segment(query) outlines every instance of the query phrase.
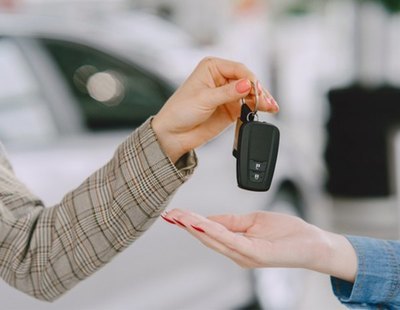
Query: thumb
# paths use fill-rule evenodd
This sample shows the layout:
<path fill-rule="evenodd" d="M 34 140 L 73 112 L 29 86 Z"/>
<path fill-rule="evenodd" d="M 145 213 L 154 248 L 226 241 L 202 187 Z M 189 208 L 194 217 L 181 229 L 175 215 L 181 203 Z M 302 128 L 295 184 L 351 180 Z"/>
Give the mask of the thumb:
<path fill-rule="evenodd" d="M 242 79 L 237 81 L 232 82 L 219 87 L 209 89 L 207 93 L 207 99 L 208 103 L 215 107 L 227 103 L 231 102 L 236 101 L 247 96 L 250 92 L 252 87 L 249 79 Z"/>

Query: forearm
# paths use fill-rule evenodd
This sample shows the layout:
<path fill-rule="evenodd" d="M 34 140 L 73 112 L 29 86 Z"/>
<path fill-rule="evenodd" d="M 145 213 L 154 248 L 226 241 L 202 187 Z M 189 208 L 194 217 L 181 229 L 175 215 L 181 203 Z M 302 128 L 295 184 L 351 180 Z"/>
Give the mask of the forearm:
<path fill-rule="evenodd" d="M 316 232 L 311 239 L 309 250 L 312 254 L 306 264 L 302 267 L 327 274 L 332 276 L 332 286 L 334 293 L 343 304 L 350 307 L 354 307 L 358 309 L 397 309 L 400 305 L 400 241 L 383 240 L 364 237 L 350 236 L 345 236 L 329 232 L 316 228 Z"/>
<path fill-rule="evenodd" d="M 353 283 L 346 282 L 333 276 L 332 281 L 332 286 L 335 294 L 341 302 L 347 305 L 354 305 L 359 308 L 374 309 L 400 309 L 400 273 L 399 269 L 400 263 L 400 241 L 383 240 L 365 237 L 347 236 L 357 255 L 358 263 L 357 274 Z"/>
<path fill-rule="evenodd" d="M 154 133 L 148 122 L 129 137 L 118 149 L 110 162 L 87 179 L 75 190 L 66 195 L 60 204 L 48 209 L 44 208 L 38 200 L 25 196 L 24 213 L 18 218 L 13 211 L 13 203 L 7 200 L 2 207 L 0 236 L 2 244 L 0 251 L 0 268 L 1 276 L 12 285 L 40 299 L 53 300 L 105 264 L 145 231 L 157 217 L 178 187 L 183 183 L 193 170 L 195 163 L 183 165 L 187 168 L 179 172 L 161 150 Z"/>

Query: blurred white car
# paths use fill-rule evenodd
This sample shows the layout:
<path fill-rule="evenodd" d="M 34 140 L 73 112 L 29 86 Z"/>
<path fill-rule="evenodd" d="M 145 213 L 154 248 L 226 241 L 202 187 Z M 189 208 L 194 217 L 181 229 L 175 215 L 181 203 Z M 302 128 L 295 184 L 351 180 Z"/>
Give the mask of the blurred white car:
<path fill-rule="evenodd" d="M 145 44 L 138 46 L 139 51 L 134 53 L 136 41 L 126 36 L 121 40 L 108 33 L 110 27 L 98 21 L 94 24 L 88 21 L 75 22 L 67 20 L 9 16 L 0 16 L 0 139 L 8 150 L 10 159 L 20 179 L 49 206 L 59 201 L 65 193 L 79 185 L 82 180 L 107 161 L 129 132 L 159 110 L 177 85 L 168 78 L 169 71 L 156 70 L 145 60 L 147 55 L 159 60 L 159 67 L 165 59 L 151 49 L 155 34 L 147 48 Z M 47 304 L 33 299 L 20 293 L 1 282 L 2 307 L 6 309 L 97 309 L 239 309 L 250 304 L 272 305 L 277 309 L 289 309 L 296 301 L 301 290 L 294 285 L 296 274 L 287 282 L 287 278 L 280 276 L 260 279 L 221 256 L 206 249 L 186 234 L 159 220 L 143 236 L 108 265 L 68 293 L 54 304 Z M 228 212 L 245 213 L 256 210 L 276 209 L 306 215 L 319 180 L 314 180 L 314 162 L 308 160 L 292 139 L 294 135 L 278 119 L 268 115 L 261 115 L 281 129 L 281 144 L 273 184 L 268 192 L 252 192 L 239 189 L 236 184 L 235 161 L 232 155 L 233 128 L 229 129 L 211 142 L 198 149 L 199 166 L 194 175 L 177 193 L 169 207 L 189 209 L 205 215 Z"/>

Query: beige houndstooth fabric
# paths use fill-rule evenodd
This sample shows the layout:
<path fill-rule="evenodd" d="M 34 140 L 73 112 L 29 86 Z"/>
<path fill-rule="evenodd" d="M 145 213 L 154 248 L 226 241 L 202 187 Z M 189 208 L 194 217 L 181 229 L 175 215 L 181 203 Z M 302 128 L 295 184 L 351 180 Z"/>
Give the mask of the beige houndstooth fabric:
<path fill-rule="evenodd" d="M 178 170 L 162 152 L 151 127 L 150 119 L 128 137 L 117 149 L 112 159 L 104 166 L 88 178 L 76 189 L 67 194 L 60 203 L 52 207 L 45 208 L 40 200 L 29 192 L 16 178 L 3 152 L 0 152 L 0 276 L 11 285 L 37 298 L 50 301 L 55 299 L 104 265 L 143 233 L 161 213 L 176 190 L 192 173 L 197 161 L 194 153 L 190 153 L 180 159 L 179 167 L 184 167 Z"/>

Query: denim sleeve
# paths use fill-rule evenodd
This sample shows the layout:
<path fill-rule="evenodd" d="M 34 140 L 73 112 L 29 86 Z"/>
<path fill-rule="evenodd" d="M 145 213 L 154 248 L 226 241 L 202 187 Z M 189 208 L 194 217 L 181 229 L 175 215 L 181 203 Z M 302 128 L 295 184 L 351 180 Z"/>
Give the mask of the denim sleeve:
<path fill-rule="evenodd" d="M 358 260 L 358 270 L 354 284 L 332 277 L 331 280 L 333 291 L 337 298 L 345 305 L 349 308 L 364 309 L 400 309 L 400 242 L 376 239 L 364 237 L 346 236 L 353 246 L 356 252 Z"/>

